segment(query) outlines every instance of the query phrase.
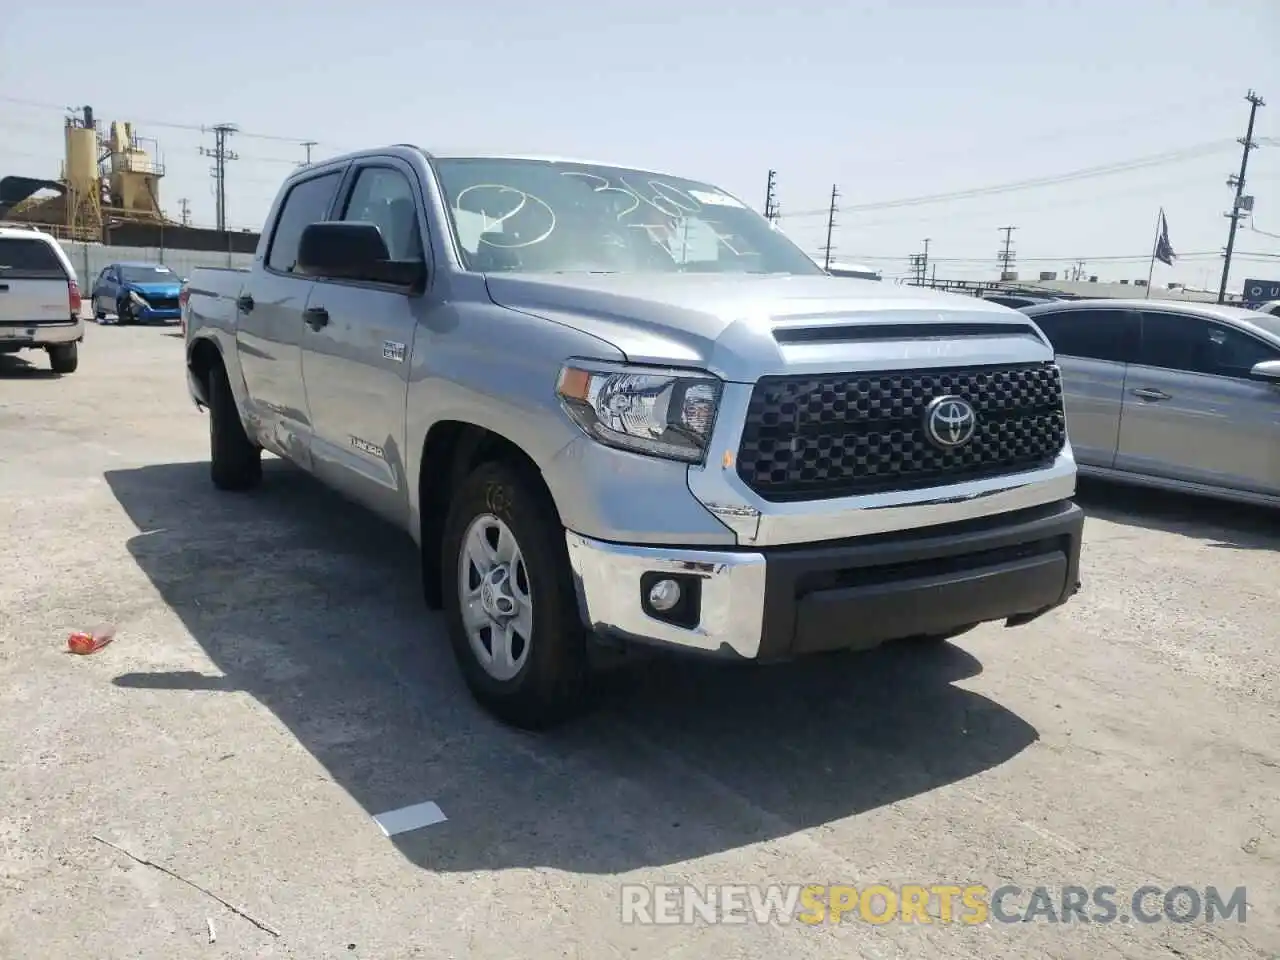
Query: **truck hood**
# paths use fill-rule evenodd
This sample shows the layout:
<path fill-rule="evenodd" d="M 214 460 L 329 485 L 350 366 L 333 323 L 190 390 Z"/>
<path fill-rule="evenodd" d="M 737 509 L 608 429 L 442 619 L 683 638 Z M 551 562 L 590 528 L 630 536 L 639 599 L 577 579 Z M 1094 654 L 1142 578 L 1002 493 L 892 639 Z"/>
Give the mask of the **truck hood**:
<path fill-rule="evenodd" d="M 915 363 L 999 363 L 1052 358 L 1052 351 L 1025 314 L 981 299 L 865 280 L 819 276 L 576 274 L 489 274 L 486 281 L 491 298 L 500 305 L 581 330 L 613 345 L 632 362 L 702 367 L 728 380 L 751 382 L 763 375 L 842 369 L 853 370 Z"/>

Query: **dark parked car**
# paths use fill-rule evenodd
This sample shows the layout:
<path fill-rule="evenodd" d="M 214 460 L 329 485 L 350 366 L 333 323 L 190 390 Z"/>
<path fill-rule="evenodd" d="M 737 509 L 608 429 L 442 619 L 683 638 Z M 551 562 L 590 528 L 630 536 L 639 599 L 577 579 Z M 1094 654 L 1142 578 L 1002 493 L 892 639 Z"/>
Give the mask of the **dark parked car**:
<path fill-rule="evenodd" d="M 95 319 L 101 322 L 110 314 L 114 314 L 119 324 L 153 321 L 172 322 L 180 319 L 179 294 L 183 279 L 163 263 L 111 263 L 100 274 L 92 288 L 91 301 Z"/>

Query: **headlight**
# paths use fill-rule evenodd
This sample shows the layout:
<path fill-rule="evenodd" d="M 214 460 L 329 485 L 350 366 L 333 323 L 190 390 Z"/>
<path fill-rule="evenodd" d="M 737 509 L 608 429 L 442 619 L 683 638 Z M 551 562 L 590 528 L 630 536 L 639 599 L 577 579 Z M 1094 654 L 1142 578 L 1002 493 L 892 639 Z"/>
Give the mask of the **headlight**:
<path fill-rule="evenodd" d="M 561 369 L 556 390 L 567 412 L 588 435 L 609 446 L 665 458 L 701 463 L 714 425 L 721 392 L 721 382 L 710 374 L 662 369 L 570 362 Z"/>
<path fill-rule="evenodd" d="M 129 293 L 129 299 L 136 304 L 144 307 L 149 306 L 148 302 L 137 292 L 131 290 Z"/>

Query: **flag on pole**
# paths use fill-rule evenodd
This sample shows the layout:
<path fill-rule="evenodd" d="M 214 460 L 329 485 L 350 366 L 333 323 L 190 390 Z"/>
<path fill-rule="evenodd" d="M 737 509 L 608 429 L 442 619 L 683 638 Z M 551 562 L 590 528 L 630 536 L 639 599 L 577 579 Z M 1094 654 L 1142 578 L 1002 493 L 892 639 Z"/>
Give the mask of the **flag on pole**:
<path fill-rule="evenodd" d="M 1162 208 L 1160 214 L 1160 228 L 1155 250 L 1155 258 L 1166 265 L 1172 265 L 1176 256 L 1170 242 L 1167 220 Z"/>

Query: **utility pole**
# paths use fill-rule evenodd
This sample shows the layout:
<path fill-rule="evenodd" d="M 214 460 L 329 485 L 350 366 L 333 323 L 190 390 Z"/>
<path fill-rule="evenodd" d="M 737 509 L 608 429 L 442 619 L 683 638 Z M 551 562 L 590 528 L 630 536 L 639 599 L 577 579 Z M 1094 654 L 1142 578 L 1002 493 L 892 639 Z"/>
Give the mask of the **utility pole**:
<path fill-rule="evenodd" d="M 1225 299 L 1235 239 L 1242 208 L 1242 199 L 1249 152 L 1258 146 L 1252 139 L 1257 109 L 1265 104 L 1264 100 L 1251 89 L 1245 98 L 1250 104 L 1250 110 L 1247 130 L 1244 138 L 1238 140 L 1243 146 L 1239 175 L 1228 178 L 1227 185 L 1236 188 L 1232 211 L 1226 215 L 1231 221 L 1217 301 L 1221 305 Z"/>
<path fill-rule="evenodd" d="M 184 197 L 179 200 L 181 215 L 180 214 L 182 226 L 190 226 L 190 208 L 189 199 Z"/>
<path fill-rule="evenodd" d="M 305 148 L 306 156 L 305 164 L 310 165 L 312 161 L 311 152 L 313 147 L 317 145 L 317 142 L 313 141 L 304 141 L 301 145 Z"/>
<path fill-rule="evenodd" d="M 928 255 L 931 238 L 926 237 L 923 242 L 924 246 L 922 258 L 922 264 L 921 268 L 922 274 L 922 279 L 928 268 Z"/>
<path fill-rule="evenodd" d="M 228 138 L 239 130 L 235 124 L 217 124 L 212 128 L 215 138 L 215 147 L 211 150 L 201 147 L 200 154 L 212 157 L 215 163 L 211 173 L 215 181 L 216 199 L 216 229 L 220 232 L 226 232 L 226 162 L 239 159 L 238 155 L 227 148 Z"/>
<path fill-rule="evenodd" d="M 768 170 L 765 201 L 764 206 L 764 215 L 766 219 L 772 222 L 776 222 L 778 218 L 778 210 L 776 194 L 776 170 Z"/>
<path fill-rule="evenodd" d="M 1012 273 L 1012 266 L 1016 263 L 1016 258 L 1012 248 L 1012 232 L 1019 228 L 1015 226 L 1006 226 L 998 229 L 1006 235 L 1003 246 L 997 257 L 1001 265 L 1001 280 L 1005 279 L 1005 275 Z"/>
<path fill-rule="evenodd" d="M 839 197 L 837 186 L 833 184 L 830 203 L 827 227 L 827 236 L 826 243 L 824 247 L 825 258 L 824 269 L 829 271 L 831 260 L 833 231 L 835 224 L 835 218 L 837 210 L 837 201 Z"/>

